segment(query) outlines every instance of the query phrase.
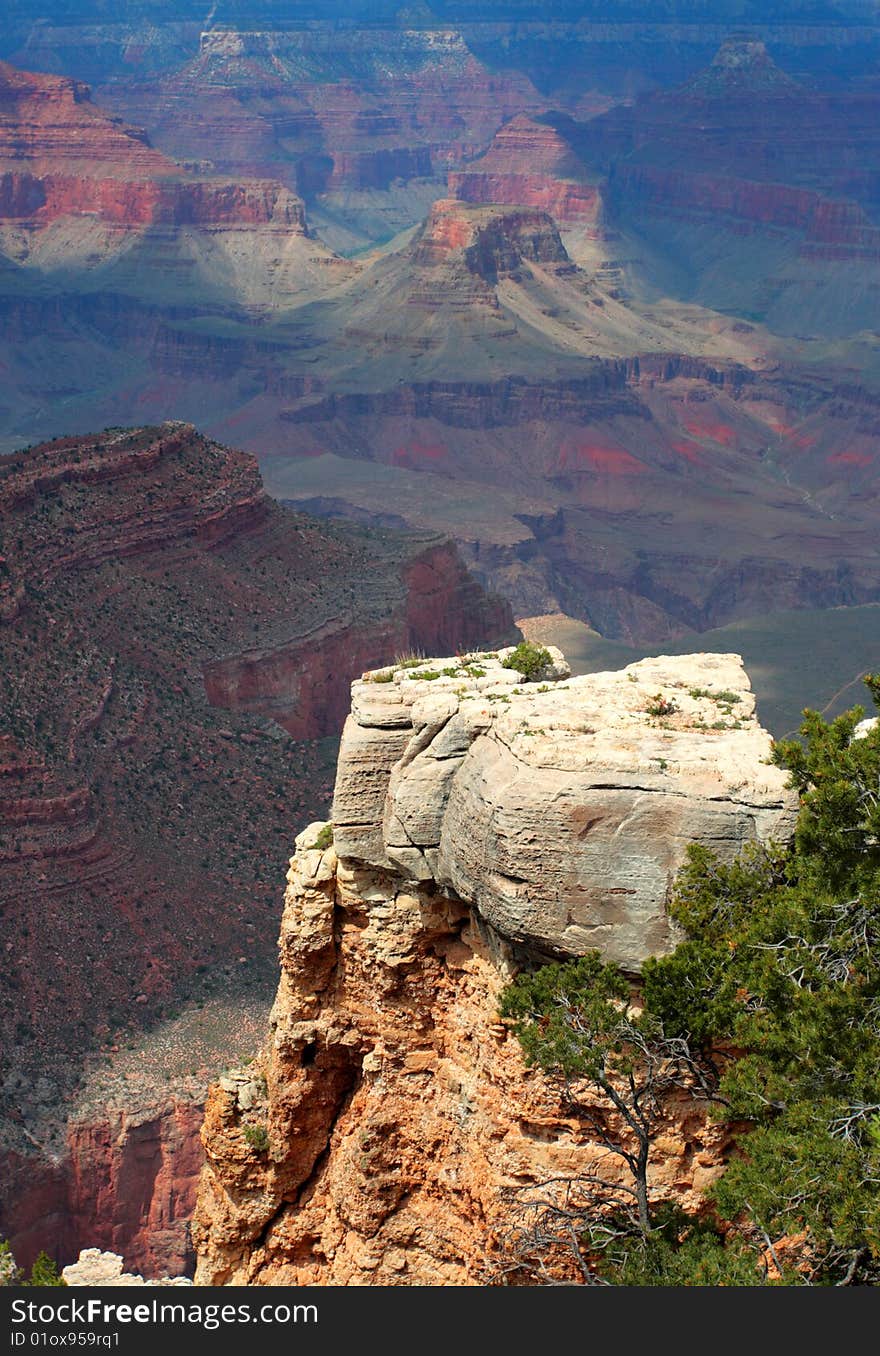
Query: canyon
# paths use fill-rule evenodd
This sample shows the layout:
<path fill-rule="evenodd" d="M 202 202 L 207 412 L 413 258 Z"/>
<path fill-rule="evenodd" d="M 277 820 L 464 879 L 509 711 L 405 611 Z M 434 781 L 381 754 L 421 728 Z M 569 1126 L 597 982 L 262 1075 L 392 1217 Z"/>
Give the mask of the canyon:
<path fill-rule="evenodd" d="M 817 683 L 821 706 L 846 692 L 876 652 L 880 265 L 880 28 L 869 4 L 698 5 L 477 5 L 298 4 L 282 21 L 270 0 L 164 1 L 112 15 L 102 0 L 10 0 L 0 42 L 0 896 L 4 933 L 0 1226 L 25 1264 L 45 1245 L 66 1262 L 85 1245 L 108 1249 L 148 1277 L 191 1269 L 202 1107 L 208 1156 L 195 1223 L 201 1276 L 222 1282 L 482 1284 L 491 1281 L 511 1187 L 591 1155 L 496 1017 L 497 992 L 527 955 L 576 954 L 590 936 L 631 967 L 670 942 L 664 898 L 688 836 L 732 848 L 785 823 L 789 808 L 766 779 L 748 683 L 735 664 L 720 685 L 737 691 L 739 727 L 711 731 L 712 702 L 675 685 L 679 730 L 649 729 L 633 705 L 673 673 L 654 660 L 624 683 L 575 688 L 591 718 L 568 709 L 560 674 L 540 696 L 485 657 L 480 678 L 458 672 L 461 652 L 513 640 L 513 619 L 561 616 L 631 649 L 699 647 L 701 632 L 759 618 L 852 611 L 851 672 Z M 629 785 L 612 791 L 664 807 L 644 832 L 666 845 L 649 863 L 637 842 L 622 884 L 606 860 L 615 819 L 551 818 L 572 868 L 514 824 L 495 783 L 564 803 L 552 769 L 562 747 L 601 762 L 609 727 Z M 669 1125 L 662 1190 L 689 1204 L 728 1148 L 700 1118 Z M 706 746 L 744 759 L 750 785 L 701 791 Z M 280 875 L 300 824 L 282 931 L 283 976 L 267 1045 Z M 416 679 L 391 663 L 411 651 L 443 655 L 439 678 Z M 651 752 L 640 762 L 610 714 L 620 707 Z M 337 775 L 333 847 L 317 848 Z M 693 659 L 690 686 L 713 684 Z M 436 1154 L 426 1183 L 423 1133 Z M 266 1126 L 267 1152 L 244 1132 Z M 486 852 L 467 855 L 475 825 Z M 552 878 L 554 907 L 536 897 Z"/>
<path fill-rule="evenodd" d="M 264 1046 L 254 1062 L 226 1074 L 210 1092 L 202 1134 L 207 1155 L 192 1229 L 198 1257 L 197 1285 L 499 1285 L 516 1266 L 510 1248 L 518 1207 L 528 1192 L 588 1172 L 615 1172 L 606 1152 L 564 1108 L 559 1091 L 537 1068 L 527 1068 L 511 1029 L 498 1016 L 499 991 L 524 965 L 598 949 L 633 973 L 648 955 L 669 951 L 677 940 L 664 911 L 670 885 L 689 839 L 710 844 L 727 859 L 746 841 L 782 840 L 793 831 L 796 800 L 780 770 L 766 764 L 771 740 L 755 719 L 753 697 L 738 655 L 701 655 L 641 661 L 619 672 L 571 678 L 559 652 L 530 680 L 506 663 L 513 651 L 502 649 L 369 672 L 352 687 L 352 711 L 343 734 L 332 814 L 332 846 L 316 822 L 297 835 L 281 930 L 281 978 Z M 659 1135 L 652 1191 L 687 1208 L 722 1168 L 731 1143 L 699 1104 L 670 1105 Z M 549 1281 L 569 1280 L 562 1260 L 547 1258 Z M 668 719 L 651 714 L 662 697 Z"/>
<path fill-rule="evenodd" d="M 102 1063 L 117 1064 L 136 1034 L 173 1018 L 181 1006 L 232 994 L 245 1006 L 263 991 L 276 944 L 276 870 L 297 819 L 325 803 L 330 791 L 332 748 L 349 702 L 349 681 L 365 665 L 426 645 L 458 646 L 513 631 L 508 606 L 485 595 L 445 540 L 318 522 L 278 506 L 264 493 L 254 458 L 209 442 L 188 425 L 179 423 L 56 440 L 2 459 L 0 477 L 3 522 L 0 591 L 3 708 L 0 879 L 6 954 L 2 981 L 4 1162 L 3 1224 L 23 1265 L 49 1235 L 67 1261 L 84 1243 L 118 1244 L 138 1264 L 178 1263 L 197 1155 L 192 1143 L 210 1060 L 182 1103 L 158 1080 L 130 1098 L 115 1089 L 108 1108 L 77 1111 Z M 238 1021 L 227 1012 L 217 1020 L 231 1038 Z"/>
<path fill-rule="evenodd" d="M 674 92 L 658 91 L 583 119 L 510 88 L 510 100 L 470 109 L 469 150 L 450 151 L 400 235 L 382 246 L 385 227 L 370 227 L 372 250 L 349 259 L 320 239 L 319 194 L 295 190 L 302 149 L 235 155 L 236 138 L 201 92 L 244 88 L 267 63 L 285 90 L 330 90 L 337 75 L 375 90 L 386 39 L 353 33 L 337 48 L 318 33 L 253 42 L 228 31 L 206 36 L 195 66 L 177 75 L 214 145 L 210 166 L 198 146 L 161 146 L 161 127 L 145 132 L 100 105 L 74 77 L 26 75 L 7 65 L 0 283 L 3 445 L 83 428 L 185 417 L 211 436 L 257 453 L 270 493 L 307 510 L 355 520 L 385 513 L 391 497 L 398 525 L 452 536 L 484 586 L 506 594 L 519 616 L 563 611 L 626 643 L 660 643 L 768 610 L 862 605 L 880 597 L 875 540 L 878 365 L 865 308 L 870 308 L 876 144 L 871 91 L 814 93 L 781 70 L 758 40 L 727 41 L 707 67 Z M 469 46 L 419 30 L 383 97 L 410 99 L 412 79 L 459 79 L 458 93 L 478 90 Z M 748 278 L 790 312 L 812 298 L 793 326 L 748 301 Z M 737 300 L 700 293 L 700 258 L 713 279 L 731 277 Z M 782 292 L 750 265 L 794 260 Z M 689 293 L 677 285 L 681 242 L 694 260 Z M 168 94 L 167 115 L 182 138 L 192 124 Z M 730 250 L 737 267 L 718 272 L 710 250 Z M 825 129 L 804 151 L 803 125 Z M 328 123 L 327 138 L 342 147 L 343 130 Z M 405 181 L 393 170 L 379 195 Z M 87 165 L 68 151 L 87 145 Z M 359 136 L 380 145 L 366 121 Z"/>

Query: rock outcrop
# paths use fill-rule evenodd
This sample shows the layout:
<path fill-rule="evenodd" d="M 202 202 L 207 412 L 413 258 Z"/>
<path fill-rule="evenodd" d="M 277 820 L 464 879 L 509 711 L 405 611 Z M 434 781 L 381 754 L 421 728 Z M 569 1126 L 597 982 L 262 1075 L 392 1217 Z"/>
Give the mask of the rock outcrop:
<path fill-rule="evenodd" d="M 253 27 L 249 31 L 209 30 L 201 35 L 198 55 L 176 72 L 125 90 L 125 100 L 164 148 L 183 159 L 209 159 L 227 173 L 253 175 L 277 170 L 311 198 L 329 199 L 344 218 L 352 218 L 352 193 L 390 189 L 396 180 L 439 178 L 446 166 L 482 149 L 500 124 L 519 110 L 541 108 L 543 101 L 529 79 L 518 71 L 491 69 L 471 51 L 455 28 L 402 28 L 318 23 L 287 31 Z M 110 84 L 104 94 L 122 104 L 123 91 Z M 258 102 L 252 97 L 255 82 L 261 91 Z M 356 211 L 350 224 L 357 230 Z"/>
<path fill-rule="evenodd" d="M 67 1287 L 138 1286 L 190 1286 L 191 1281 L 183 1277 L 163 1277 L 147 1281 L 140 1274 L 123 1271 L 124 1263 L 121 1255 L 94 1248 L 81 1250 L 77 1261 L 62 1268 L 62 1278 Z"/>
<path fill-rule="evenodd" d="M 412 261 L 416 268 L 430 269 L 446 265 L 460 256 L 467 270 L 490 284 L 496 283 L 501 276 L 514 272 L 524 261 L 548 265 L 571 265 L 557 230 L 546 212 L 525 207 L 511 210 L 483 210 L 462 206 L 449 198 L 435 203 L 412 251 Z"/>
<path fill-rule="evenodd" d="M 749 840 L 785 836 L 792 811 L 782 772 L 764 765 L 770 740 L 754 719 L 754 703 L 738 656 L 710 656 L 644 660 L 624 672 L 527 685 L 516 670 L 502 667 L 510 652 L 459 667 L 454 660 L 426 661 L 425 669 L 386 671 L 354 685 L 351 715 L 343 731 L 333 812 L 336 850 L 343 860 L 398 873 L 403 879 L 430 885 L 473 906 L 500 936 L 554 954 L 576 954 L 597 946 L 612 960 L 632 969 L 673 942 L 664 906 L 687 843 L 697 840 L 730 855 Z"/>
<path fill-rule="evenodd" d="M 474 204 L 501 204 L 526 206 L 547 212 L 560 225 L 597 225 L 601 214 L 600 185 L 554 125 L 519 114 L 499 130 L 485 153 L 462 168 L 449 171 L 448 182 L 450 196 Z"/>
<path fill-rule="evenodd" d="M 340 756 L 331 847 L 327 827 L 316 822 L 299 835 L 289 875 L 280 942 L 282 974 L 265 1049 L 256 1062 L 222 1079 L 209 1096 L 203 1135 L 207 1155 L 193 1227 L 199 1284 L 485 1285 L 499 1280 L 516 1203 L 531 1185 L 609 1167 L 603 1151 L 565 1111 L 544 1076 L 524 1067 L 518 1043 L 497 1016 L 498 991 L 529 956 L 577 954 L 594 946 L 631 967 L 674 941 L 663 911 L 672 874 L 691 835 L 730 855 L 744 840 L 789 832 L 793 806 L 781 773 L 763 763 L 770 739 L 757 725 L 747 678 L 736 655 L 643 661 L 620 673 L 573 679 L 551 676 L 530 683 L 492 655 L 474 655 L 370 673 L 353 686 L 353 710 Z M 689 1207 L 724 1162 L 725 1137 L 697 1106 L 670 1106 L 653 1170 L 656 1192 Z"/>
<path fill-rule="evenodd" d="M 616 107 L 585 126 L 581 145 L 588 146 L 593 168 L 608 173 L 607 207 L 612 228 L 635 233 L 682 272 L 682 296 L 762 321 L 782 335 L 852 335 L 872 323 L 880 244 L 877 222 L 878 94 L 870 84 L 841 89 L 798 83 L 776 65 L 756 35 L 726 40 L 709 66 L 675 90 L 656 91 L 627 108 Z M 716 274 L 723 257 L 724 280 Z"/>
<path fill-rule="evenodd" d="M 287 303 L 319 282 L 325 288 L 351 270 L 321 244 L 309 238 L 302 199 L 272 177 L 226 179 L 197 166 L 179 164 L 152 147 L 146 133 L 93 104 L 88 87 L 76 80 L 21 71 L 0 61 L 0 255 L 19 267 L 50 272 L 71 267 L 86 276 L 117 261 L 122 267 L 115 286 L 124 293 L 139 290 L 138 268 L 124 267 L 133 249 L 141 268 L 151 260 L 177 275 L 177 301 L 213 292 L 238 294 L 239 302 L 271 306 Z"/>

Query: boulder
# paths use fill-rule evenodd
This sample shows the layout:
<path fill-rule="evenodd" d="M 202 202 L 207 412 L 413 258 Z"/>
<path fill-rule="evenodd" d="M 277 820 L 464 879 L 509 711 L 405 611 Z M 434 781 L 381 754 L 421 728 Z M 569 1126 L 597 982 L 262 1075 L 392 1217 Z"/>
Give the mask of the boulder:
<path fill-rule="evenodd" d="M 636 972 L 648 956 L 669 951 L 678 937 L 666 907 L 689 843 L 702 843 L 729 860 L 748 842 L 788 839 L 793 829 L 797 801 L 784 772 L 769 763 L 771 738 L 756 719 L 754 695 L 739 655 L 700 654 L 646 659 L 615 672 L 527 684 L 520 674 L 503 666 L 506 650 L 441 659 L 369 673 L 353 685 L 352 713 L 343 733 L 333 810 L 336 851 L 343 862 L 381 868 L 469 904 L 503 937 L 545 955 L 577 955 L 596 947 L 608 959 Z M 551 672 L 568 675 L 563 656 L 554 654 Z"/>

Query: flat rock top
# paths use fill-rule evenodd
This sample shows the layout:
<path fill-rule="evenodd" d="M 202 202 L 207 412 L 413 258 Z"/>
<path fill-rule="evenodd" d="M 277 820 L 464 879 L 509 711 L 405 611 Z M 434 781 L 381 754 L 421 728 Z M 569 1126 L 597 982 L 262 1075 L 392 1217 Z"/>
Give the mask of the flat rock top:
<path fill-rule="evenodd" d="M 750 804 L 781 798 L 787 774 L 769 763 L 771 737 L 756 720 L 754 695 L 739 654 L 696 654 L 647 658 L 620 670 L 569 678 L 561 652 L 551 649 L 552 668 L 559 676 L 532 681 L 502 664 L 514 651 L 508 650 L 412 662 L 369 673 L 353 685 L 353 716 L 360 725 L 419 728 L 446 721 L 454 713 L 503 744 L 527 767 L 577 771 L 596 781 L 612 770 L 615 778 L 662 775 L 671 781 L 680 777 L 701 794 L 738 798 L 740 792 Z"/>

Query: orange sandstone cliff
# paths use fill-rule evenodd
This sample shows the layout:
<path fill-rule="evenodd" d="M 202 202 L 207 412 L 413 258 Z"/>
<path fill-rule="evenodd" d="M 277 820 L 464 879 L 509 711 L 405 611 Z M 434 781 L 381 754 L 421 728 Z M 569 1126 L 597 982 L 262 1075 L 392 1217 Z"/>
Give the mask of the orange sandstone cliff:
<path fill-rule="evenodd" d="M 541 682 L 529 683 L 490 654 L 375 672 L 353 685 L 353 707 L 343 736 L 333 809 L 333 845 L 327 827 L 315 823 L 299 835 L 290 871 L 280 938 L 281 978 L 265 1046 L 255 1062 L 226 1074 L 209 1095 L 203 1134 L 206 1156 L 193 1228 L 199 1284 L 488 1285 L 511 1275 L 510 1232 L 525 1191 L 550 1179 L 608 1169 L 608 1157 L 565 1112 L 545 1076 L 525 1068 L 518 1043 L 497 1014 L 499 990 L 523 965 L 541 957 L 580 954 L 595 945 L 633 972 L 648 953 L 668 950 L 675 940 L 664 905 L 687 840 L 696 837 L 729 855 L 747 840 L 787 834 L 793 807 L 780 772 L 763 763 L 770 739 L 757 723 L 748 680 L 736 655 L 645 660 L 622 672 L 571 679 L 558 651 Z M 690 1207 L 725 1159 L 724 1132 L 693 1105 L 672 1107 L 656 1146 L 653 1186 L 657 1193 Z M 659 689 L 676 709 L 669 722 L 657 722 L 644 709 Z M 719 719 L 711 693 L 737 691 L 737 717 Z"/>

